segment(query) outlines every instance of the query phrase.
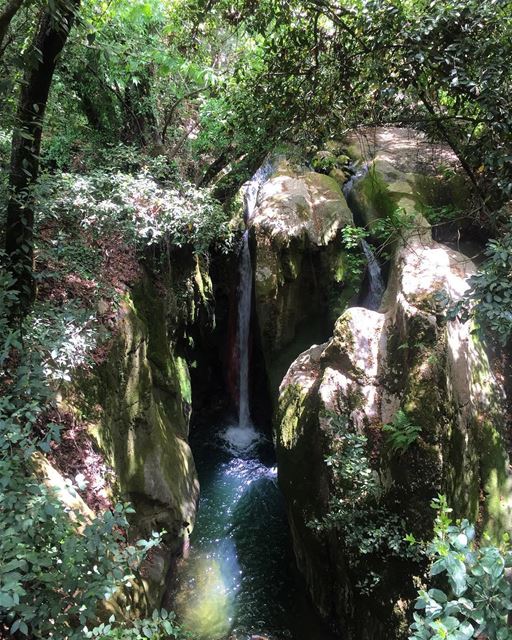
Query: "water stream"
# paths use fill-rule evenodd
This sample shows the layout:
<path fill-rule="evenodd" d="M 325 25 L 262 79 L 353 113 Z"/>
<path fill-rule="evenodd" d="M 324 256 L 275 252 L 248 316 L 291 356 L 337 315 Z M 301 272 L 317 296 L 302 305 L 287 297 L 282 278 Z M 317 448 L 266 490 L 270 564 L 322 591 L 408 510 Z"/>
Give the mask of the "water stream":
<path fill-rule="evenodd" d="M 248 233 L 246 230 L 243 237 L 240 261 L 240 283 L 238 317 L 239 317 L 238 328 L 239 372 L 239 427 L 250 425 L 249 394 L 249 343 L 251 312 L 252 282 L 252 269 Z"/>
<path fill-rule="evenodd" d="M 363 239 L 360 239 L 361 246 L 367 261 L 367 268 L 368 288 L 362 297 L 361 306 L 374 311 L 379 309 L 385 290 L 385 285 L 380 266 L 370 245 Z"/>
<path fill-rule="evenodd" d="M 361 294 L 359 305 L 371 310 L 378 310 L 380 306 L 386 287 L 380 264 L 374 253 L 370 244 L 361 238 L 360 243 L 367 262 L 367 286 Z M 347 203 L 353 214 L 355 223 L 361 217 L 353 193 L 354 185 L 368 173 L 368 165 L 364 164 L 357 168 L 347 182 L 343 185 L 343 193 L 346 199 Z"/>
<path fill-rule="evenodd" d="M 250 362 L 249 355 L 252 285 L 252 269 L 247 232 L 243 238 L 240 257 L 240 281 L 238 315 L 239 385 L 239 421 L 208 425 L 192 433 L 191 441 L 201 486 L 201 496 L 197 520 L 191 539 L 189 557 L 181 563 L 175 606 L 181 624 L 199 640 L 246 640 L 253 638 L 275 640 L 328 640 L 332 638 L 314 613 L 294 568 L 292 544 L 282 497 L 277 484 L 277 474 L 272 443 L 251 421 L 249 389 Z M 268 169 L 257 173 L 245 190 L 245 220 L 250 221 L 256 203 L 259 186 L 268 175 Z"/>

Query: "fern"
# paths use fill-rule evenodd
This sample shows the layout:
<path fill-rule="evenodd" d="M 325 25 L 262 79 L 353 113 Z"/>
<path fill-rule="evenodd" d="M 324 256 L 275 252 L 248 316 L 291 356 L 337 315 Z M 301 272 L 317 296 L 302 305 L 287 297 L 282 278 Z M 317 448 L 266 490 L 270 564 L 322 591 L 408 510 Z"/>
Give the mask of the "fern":
<path fill-rule="evenodd" d="M 406 413 L 400 409 L 396 414 L 392 423 L 384 424 L 383 429 L 387 434 L 389 446 L 392 452 L 403 454 L 417 439 L 422 427 L 412 424 Z"/>

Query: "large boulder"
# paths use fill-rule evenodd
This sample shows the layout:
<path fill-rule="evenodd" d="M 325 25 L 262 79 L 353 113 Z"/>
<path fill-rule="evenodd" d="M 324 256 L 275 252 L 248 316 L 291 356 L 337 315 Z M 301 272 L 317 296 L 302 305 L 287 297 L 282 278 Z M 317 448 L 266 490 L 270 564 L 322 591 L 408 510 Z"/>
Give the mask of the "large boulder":
<path fill-rule="evenodd" d="M 351 282 L 345 254 L 341 244 L 340 232 L 344 226 L 352 224 L 352 215 L 338 183 L 333 178 L 281 160 L 271 178 L 261 186 L 254 215 L 250 222 L 254 262 L 255 304 L 261 343 L 272 394 L 276 397 L 278 385 L 289 364 L 295 356 L 313 341 L 328 336 L 333 321 L 357 288 L 356 284 Z"/>
<path fill-rule="evenodd" d="M 370 130 L 365 130 L 349 135 L 347 141 L 348 152 L 357 164 L 369 167 L 366 175 L 356 182 L 350 196 L 350 203 L 360 222 L 371 230 L 377 220 L 388 217 L 395 211 L 400 210 L 405 216 L 423 208 L 426 204 L 437 207 L 452 206 L 462 209 L 466 207 L 470 198 L 470 190 L 466 181 L 458 169 L 457 160 L 452 151 L 442 145 L 430 143 L 422 133 L 408 129 L 403 129 L 392 127 L 382 127 Z"/>
<path fill-rule="evenodd" d="M 476 269 L 467 257 L 433 240 L 429 226 L 421 212 L 421 199 L 413 194 L 409 209 L 415 222 L 402 235 L 395 249 L 387 290 L 379 312 L 350 307 L 337 321 L 331 340 L 302 353 L 290 367 L 281 384 L 275 430 L 280 485 L 285 495 L 297 562 L 308 584 L 313 599 L 324 616 L 336 622 L 348 639 L 406 638 L 408 604 L 415 595 L 424 567 L 402 542 L 406 532 L 425 540 L 431 538 L 433 513 L 429 503 L 439 493 L 445 493 L 457 517 L 467 516 L 494 537 L 512 527 L 511 481 L 506 436 L 503 431 L 504 393 L 481 341 L 470 324 L 448 319 L 442 301 L 447 295 L 456 301 L 468 290 L 467 278 Z M 365 438 L 368 464 L 358 476 L 367 472 L 372 499 L 354 495 L 350 483 L 340 483 L 339 460 L 354 446 L 351 434 Z M 385 187 L 391 175 L 376 168 L 377 177 Z M 398 206 L 398 201 L 384 189 L 387 207 Z M 409 429 L 410 443 L 403 447 L 397 439 Z M 343 506 L 347 500 L 356 506 L 349 519 Z M 332 414 L 339 416 L 345 429 L 337 432 Z"/>

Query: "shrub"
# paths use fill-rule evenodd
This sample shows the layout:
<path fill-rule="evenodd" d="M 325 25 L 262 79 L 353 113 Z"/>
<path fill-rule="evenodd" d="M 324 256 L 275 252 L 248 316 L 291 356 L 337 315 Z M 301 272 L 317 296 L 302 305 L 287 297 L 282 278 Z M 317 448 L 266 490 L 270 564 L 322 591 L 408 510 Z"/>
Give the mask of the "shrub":
<path fill-rule="evenodd" d="M 341 534 L 349 566 L 365 578 L 360 580 L 356 585 L 361 593 L 370 593 L 380 581 L 379 567 L 392 557 L 416 561 L 420 560 L 420 553 L 405 542 L 405 523 L 399 515 L 391 511 L 385 504 L 383 492 L 375 471 L 371 467 L 367 452 L 368 445 L 366 436 L 353 430 L 346 417 L 330 413 L 330 436 L 332 453 L 325 461 L 332 473 L 332 489 L 329 501 L 329 512 L 320 520 L 313 520 L 309 525 L 319 531 L 336 530 Z M 378 561 L 369 565 L 369 555 L 375 556 Z"/>
<path fill-rule="evenodd" d="M 227 217 L 222 208 L 210 195 L 208 191 L 199 189 L 184 181 L 170 186 L 161 186 L 150 173 L 144 171 L 134 176 L 126 173 L 97 170 L 87 174 L 81 175 L 64 173 L 57 176 L 46 176 L 41 179 L 37 189 L 37 200 L 40 204 L 36 213 L 41 226 L 51 221 L 58 222 L 61 226 L 65 220 L 70 220 L 92 234 L 94 238 L 99 238 L 110 231 L 122 232 L 126 241 L 139 247 L 166 241 L 176 246 L 189 245 L 198 253 L 206 253 L 213 245 L 228 251 L 232 239 Z"/>
<path fill-rule="evenodd" d="M 512 636 L 507 617 L 512 608 L 512 587 L 506 574 L 506 569 L 512 566 L 512 557 L 508 536 L 504 536 L 499 547 L 493 546 L 487 538 L 480 546 L 476 543 L 474 526 L 466 520 L 457 521 L 454 525 L 449 517 L 450 510 L 444 496 L 440 496 L 431 503 L 438 513 L 435 523 L 434 538 L 427 548 L 432 561 L 430 575 L 436 582 L 437 586 L 426 591 L 421 589 L 415 608 L 414 620 L 409 640 L 469 640 L 473 638 L 486 638 L 490 640 L 507 640 Z"/>

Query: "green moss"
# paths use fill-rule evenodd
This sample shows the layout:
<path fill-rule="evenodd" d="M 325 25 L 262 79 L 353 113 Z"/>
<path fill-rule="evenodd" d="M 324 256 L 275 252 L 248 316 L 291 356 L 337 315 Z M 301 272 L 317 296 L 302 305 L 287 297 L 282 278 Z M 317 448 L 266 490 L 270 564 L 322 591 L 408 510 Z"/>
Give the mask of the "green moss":
<path fill-rule="evenodd" d="M 280 406 L 278 435 L 279 445 L 286 449 L 293 449 L 296 445 L 301 435 L 301 420 L 305 402 L 307 395 L 302 387 L 298 384 L 290 384 L 285 389 L 280 398 L 279 405 Z"/>
<path fill-rule="evenodd" d="M 437 175 L 417 175 L 415 181 L 416 186 L 421 198 L 432 207 L 443 207 L 448 206 L 453 207 L 461 211 L 468 210 L 471 205 L 471 197 L 472 191 L 468 184 L 467 180 L 460 174 L 454 174 L 449 176 Z"/>
<path fill-rule="evenodd" d="M 191 402 L 191 387 L 186 362 L 173 353 L 168 332 L 168 309 L 166 297 L 146 276 L 123 301 L 123 316 L 118 325 L 114 343 L 107 359 L 89 378 L 77 381 L 80 393 L 84 399 L 82 409 L 87 414 L 100 446 L 114 469 L 120 492 L 134 504 L 136 511 L 135 522 L 138 533 L 145 535 L 155 528 L 165 528 L 174 542 L 181 534 L 183 521 L 193 522 L 198 487 L 193 459 L 187 442 L 188 426 L 188 406 Z"/>
<path fill-rule="evenodd" d="M 328 175 L 321 174 L 312 172 L 308 172 L 303 178 L 306 182 L 309 188 L 313 187 L 328 194 L 332 192 L 335 195 L 343 197 L 342 190 L 337 181 Z"/>
<path fill-rule="evenodd" d="M 177 376 L 182 397 L 184 401 L 191 405 L 192 402 L 192 392 L 190 375 L 187 363 L 185 359 L 181 357 L 177 357 L 175 360 L 176 370 Z"/>
<path fill-rule="evenodd" d="M 384 161 L 377 159 L 368 172 L 366 176 L 356 183 L 353 193 L 353 205 L 357 214 L 363 221 L 370 231 L 379 219 L 394 218 L 398 211 L 403 211 L 407 217 L 417 213 L 421 213 L 424 207 L 424 197 L 417 185 L 417 181 L 422 178 L 417 174 L 405 174 L 393 171 L 391 165 Z"/>
<path fill-rule="evenodd" d="M 483 517 L 484 517 L 484 529 L 492 538 L 495 542 L 499 541 L 503 533 L 510 532 L 511 524 L 511 507 L 510 488 L 511 482 L 508 470 L 509 461 L 506 451 L 506 443 L 494 424 L 489 420 L 484 420 L 480 423 L 477 442 L 480 456 L 480 465 L 481 483 L 485 498 Z"/>
<path fill-rule="evenodd" d="M 302 269 L 302 263 L 304 255 L 305 245 L 305 238 L 294 238 L 288 246 L 284 247 L 279 260 L 283 278 L 289 281 L 295 280 L 300 276 Z"/>
<path fill-rule="evenodd" d="M 357 213 L 368 227 L 371 229 L 372 224 L 377 220 L 381 218 L 389 217 L 396 207 L 396 205 L 391 196 L 388 186 L 383 180 L 379 172 L 373 166 L 364 177 L 355 184 L 354 191 L 354 206 Z"/>

